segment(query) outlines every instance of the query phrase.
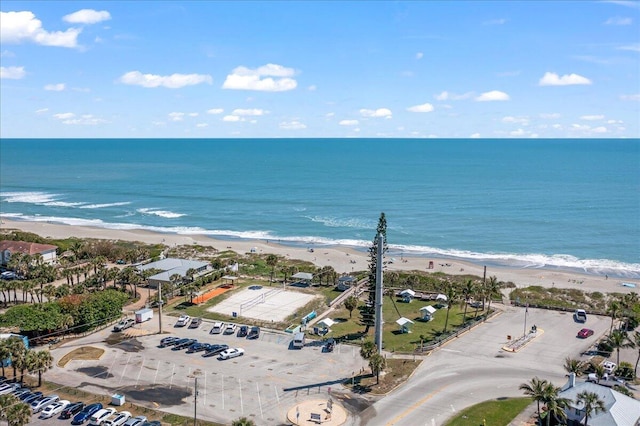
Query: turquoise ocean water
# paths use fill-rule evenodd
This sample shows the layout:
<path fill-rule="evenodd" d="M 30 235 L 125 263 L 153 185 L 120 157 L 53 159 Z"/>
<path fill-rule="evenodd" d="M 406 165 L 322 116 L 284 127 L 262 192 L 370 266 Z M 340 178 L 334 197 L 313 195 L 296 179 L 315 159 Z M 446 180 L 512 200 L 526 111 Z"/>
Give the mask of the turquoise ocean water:
<path fill-rule="evenodd" d="M 568 269 L 640 279 L 640 140 L 533 140 L 313 139 L 225 140 L 127 139 L 17 140 L 3 139 L 0 143 L 0 214 L 6 218 L 125 229 L 138 228 L 170 233 L 206 234 L 225 239 L 244 238 L 278 240 L 289 245 L 348 245 L 366 250 L 373 238 L 380 211 L 387 215 L 391 255 L 417 255 L 459 258 L 485 264 Z"/>

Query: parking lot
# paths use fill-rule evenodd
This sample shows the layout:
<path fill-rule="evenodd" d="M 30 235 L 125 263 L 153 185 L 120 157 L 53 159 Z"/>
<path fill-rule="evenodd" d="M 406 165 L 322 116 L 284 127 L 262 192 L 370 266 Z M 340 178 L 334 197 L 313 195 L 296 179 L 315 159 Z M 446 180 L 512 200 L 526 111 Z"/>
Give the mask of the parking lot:
<path fill-rule="evenodd" d="M 174 327 L 177 317 L 163 317 L 163 335 L 144 333 L 157 333 L 157 319 L 126 330 L 124 334 L 137 335 L 112 345 L 105 344 L 105 339 L 112 337 L 111 330 L 105 330 L 67 344 L 52 351 L 56 360 L 75 348 L 86 346 L 104 348 L 105 352 L 99 360 L 73 360 L 63 368 L 56 366 L 45 376 L 49 380 L 102 395 L 123 394 L 127 401 L 190 417 L 194 414 L 194 389 L 197 381 L 197 416 L 201 419 L 227 423 L 242 416 L 250 417 L 259 425 L 279 424 L 285 421 L 287 411 L 299 401 L 325 395 L 331 386 L 337 387 L 340 382 L 365 366 L 356 347 L 338 344 L 333 352 L 324 352 L 321 345 L 309 341 L 303 349 L 295 350 L 290 347 L 292 336 L 286 333 L 262 331 L 258 340 L 249 340 L 231 335 L 209 334 L 213 322 L 204 321 L 198 329 Z M 222 361 L 214 357 L 204 358 L 201 352 L 187 355 L 186 350 L 174 351 L 170 347 L 158 348 L 161 337 L 174 336 L 195 338 L 201 342 L 224 344 L 245 349 L 245 356 Z M 62 421 L 47 420 L 40 423 L 51 425 Z"/>

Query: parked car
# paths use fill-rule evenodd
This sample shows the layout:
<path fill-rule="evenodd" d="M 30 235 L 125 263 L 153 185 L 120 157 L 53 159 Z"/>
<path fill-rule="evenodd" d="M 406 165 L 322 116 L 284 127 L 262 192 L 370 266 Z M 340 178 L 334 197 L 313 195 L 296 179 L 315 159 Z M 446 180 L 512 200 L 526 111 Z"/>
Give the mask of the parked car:
<path fill-rule="evenodd" d="M 78 425 L 82 424 L 86 421 L 95 413 L 103 408 L 102 403 L 95 403 L 87 406 L 81 411 L 76 414 L 72 419 L 71 424 Z"/>
<path fill-rule="evenodd" d="M 175 325 L 177 327 L 182 327 L 186 326 L 189 322 L 191 318 L 189 315 L 183 314 L 178 319 Z"/>
<path fill-rule="evenodd" d="M 17 279 L 18 277 L 16 273 L 12 271 L 5 271 L 0 274 L 0 279 L 6 280 L 10 280 Z"/>
<path fill-rule="evenodd" d="M 34 414 L 39 412 L 47 406 L 59 400 L 59 396 L 57 395 L 50 395 L 38 400 L 33 401 L 31 404 L 31 408 Z"/>
<path fill-rule="evenodd" d="M 26 394 L 31 393 L 30 389 L 26 388 L 19 388 L 10 393 L 18 398 L 23 395 Z"/>
<path fill-rule="evenodd" d="M 162 339 L 161 339 L 159 347 L 163 348 L 175 344 L 181 338 L 173 336 L 171 337 L 166 337 Z"/>
<path fill-rule="evenodd" d="M 243 325 L 241 326 L 240 326 L 237 333 L 237 337 L 246 337 L 248 333 L 249 329 L 248 326 L 244 325 Z"/>
<path fill-rule="evenodd" d="M 143 422 L 142 426 L 162 426 L 162 423 L 159 421 L 148 421 L 144 423 Z"/>
<path fill-rule="evenodd" d="M 68 419 L 70 418 L 81 411 L 85 408 L 85 404 L 82 402 L 76 402 L 69 405 L 60 412 L 60 414 L 59 418 L 64 419 Z"/>
<path fill-rule="evenodd" d="M 131 327 L 135 324 L 135 320 L 130 318 L 128 318 L 122 320 L 115 325 L 113 331 L 116 332 L 120 332 Z"/>
<path fill-rule="evenodd" d="M 210 332 L 210 334 L 221 334 L 225 327 L 225 323 L 223 322 L 214 322 L 214 323 Z"/>
<path fill-rule="evenodd" d="M 44 419 L 52 417 L 62 412 L 63 409 L 67 407 L 71 402 L 67 400 L 60 400 L 53 403 L 43 408 L 39 418 Z"/>
<path fill-rule="evenodd" d="M 123 412 L 116 413 L 112 419 L 108 419 L 102 424 L 105 426 L 120 426 L 124 424 L 131 416 L 131 413 L 127 411 L 121 411 Z"/>
<path fill-rule="evenodd" d="M 194 329 L 199 327 L 201 324 L 202 323 L 202 319 L 198 317 L 199 318 L 193 318 L 190 323 L 188 327 Z"/>
<path fill-rule="evenodd" d="M 92 426 L 99 426 L 113 414 L 116 413 L 116 409 L 111 407 L 107 407 L 109 408 L 104 408 L 99 410 L 93 414 L 90 418 L 89 425 Z"/>
<path fill-rule="evenodd" d="M 252 326 L 247 336 L 247 339 L 258 339 L 260 335 L 260 327 L 254 326 Z"/>
<path fill-rule="evenodd" d="M 130 418 L 124 423 L 124 425 L 122 426 L 140 426 L 144 424 L 147 420 L 148 419 L 144 416 L 138 416 Z"/>
<path fill-rule="evenodd" d="M 587 321 L 587 315 L 585 310 L 583 309 L 577 309 L 574 314 L 575 321 L 584 323 L 585 322 Z"/>
<path fill-rule="evenodd" d="M 235 333 L 236 328 L 236 324 L 230 323 L 228 323 L 225 328 L 223 334 L 226 335 L 230 335 Z"/>
<path fill-rule="evenodd" d="M 43 398 L 43 396 L 42 392 L 37 391 L 39 392 L 34 392 L 30 394 L 24 395 L 20 398 L 24 403 L 31 404 L 34 400 Z"/>
<path fill-rule="evenodd" d="M 197 340 L 188 338 L 183 341 L 184 342 L 179 342 L 174 345 L 172 349 L 174 351 L 176 351 L 184 349 L 197 342 Z"/>
<path fill-rule="evenodd" d="M 218 359 L 223 360 L 231 359 L 232 358 L 239 357 L 244 355 L 244 349 L 240 348 L 230 348 L 225 350 L 219 354 Z"/>
<path fill-rule="evenodd" d="M 605 361 L 601 364 L 607 374 L 608 373 L 609 375 L 613 374 L 617 367 L 617 364 L 613 362 L 609 361 Z"/>
<path fill-rule="evenodd" d="M 20 384 L 16 383 L 6 383 L 2 385 L 0 385 L 0 395 L 12 393 L 13 392 L 21 387 Z"/>
<path fill-rule="evenodd" d="M 187 353 L 193 353 L 202 351 L 206 351 L 211 345 L 207 343 L 197 342 L 189 346 L 186 352 Z"/>
<path fill-rule="evenodd" d="M 593 335 L 594 334 L 594 330 L 586 328 L 582 328 L 577 334 L 577 337 L 580 338 L 587 338 Z"/>
<path fill-rule="evenodd" d="M 228 349 L 229 347 L 228 345 L 224 344 L 212 344 L 214 345 L 210 345 L 209 349 L 207 349 L 203 355 L 203 357 L 208 357 L 216 355 Z"/>

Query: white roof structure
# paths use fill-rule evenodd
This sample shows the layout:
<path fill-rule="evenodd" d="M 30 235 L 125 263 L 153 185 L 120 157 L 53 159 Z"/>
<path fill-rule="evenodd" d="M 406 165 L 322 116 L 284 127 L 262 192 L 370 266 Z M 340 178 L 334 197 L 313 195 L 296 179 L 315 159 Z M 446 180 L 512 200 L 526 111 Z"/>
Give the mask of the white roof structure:
<path fill-rule="evenodd" d="M 291 277 L 294 279 L 309 280 L 309 281 L 313 279 L 313 275 L 312 273 L 298 272 Z"/>
<path fill-rule="evenodd" d="M 436 300 L 442 300 L 447 301 L 447 296 L 443 294 L 439 294 L 436 296 Z"/>
<path fill-rule="evenodd" d="M 407 295 L 411 297 L 415 297 L 416 294 L 415 291 L 414 291 L 410 289 L 406 289 L 401 292 L 400 293 L 401 296 L 407 296 Z"/>
<path fill-rule="evenodd" d="M 148 278 L 154 280 L 168 282 L 170 281 L 170 277 L 175 274 L 185 277 L 188 270 L 193 269 L 199 272 L 207 269 L 209 263 L 207 262 L 173 258 L 166 258 L 161 260 L 142 265 L 137 266 L 138 271 L 142 271 L 152 269 L 159 269 L 165 271 Z"/>
<path fill-rule="evenodd" d="M 584 417 L 583 404 L 577 404 L 575 401 L 577 396 L 580 392 L 585 391 L 596 393 L 604 403 L 606 410 L 597 414 L 591 413 L 589 420 L 589 425 L 594 426 L 636 426 L 640 420 L 640 402 L 610 388 L 595 383 L 587 382 L 581 382 L 562 390 L 560 396 L 571 399 L 570 407 L 567 411 L 570 420 L 584 421 Z M 576 414 L 576 410 L 581 410 Z"/>
<path fill-rule="evenodd" d="M 438 310 L 432 306 L 430 304 L 419 309 L 419 311 L 423 312 L 426 311 L 430 313 L 431 314 L 435 313 Z"/>
<path fill-rule="evenodd" d="M 316 324 L 319 326 L 325 328 L 329 328 L 336 323 L 335 321 L 329 318 L 325 318 L 323 319 Z"/>
<path fill-rule="evenodd" d="M 414 322 L 409 319 L 405 318 L 406 317 L 402 317 L 396 321 L 397 324 L 401 326 L 404 326 L 408 324 L 414 324 Z"/>

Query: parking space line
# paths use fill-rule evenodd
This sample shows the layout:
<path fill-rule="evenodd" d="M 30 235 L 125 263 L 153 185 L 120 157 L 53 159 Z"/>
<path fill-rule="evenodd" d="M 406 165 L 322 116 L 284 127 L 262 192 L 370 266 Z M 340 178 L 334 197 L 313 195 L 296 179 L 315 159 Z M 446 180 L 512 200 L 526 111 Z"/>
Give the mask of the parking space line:
<path fill-rule="evenodd" d="M 160 369 L 159 370 L 160 360 L 158 360 L 156 371 L 154 378 L 153 384 L 155 385 L 157 381 L 157 376 Z"/>
<path fill-rule="evenodd" d="M 242 395 L 242 391 L 241 380 L 242 379 L 238 378 L 239 390 L 240 398 L 240 402 L 241 414 L 245 415 L 244 414 L 243 401 Z"/>
<path fill-rule="evenodd" d="M 173 367 L 172 373 L 170 379 L 169 389 L 173 388 L 172 387 L 173 378 L 175 374 L 175 366 L 176 366 L 174 362 Z"/>
<path fill-rule="evenodd" d="M 260 393 L 259 386 L 257 382 L 256 385 L 257 393 L 259 405 L 260 410 L 261 418 L 264 419 L 262 407 Z"/>
<path fill-rule="evenodd" d="M 126 368 L 127 368 L 132 355 L 133 354 L 129 354 L 129 356 L 125 365 L 122 372 L 121 377 L 119 381 L 119 383 L 121 383 L 123 378 L 125 374 Z"/>
<path fill-rule="evenodd" d="M 115 356 L 109 369 L 109 371 L 113 376 L 113 373 L 112 373 L 114 365 L 116 361 L 120 354 L 121 353 L 117 353 Z"/>
<path fill-rule="evenodd" d="M 206 407 L 206 401 L 207 379 L 207 375 L 205 370 L 204 376 L 204 380 L 203 397 L 203 403 Z"/>
<path fill-rule="evenodd" d="M 145 358 L 143 356 L 140 368 L 136 381 L 136 385 L 137 387 L 140 377 L 141 373 L 144 367 L 144 362 Z"/>
<path fill-rule="evenodd" d="M 280 402 L 279 397 L 277 389 L 275 385 L 273 385 L 274 390 L 276 397 L 277 403 L 279 406 Z"/>

